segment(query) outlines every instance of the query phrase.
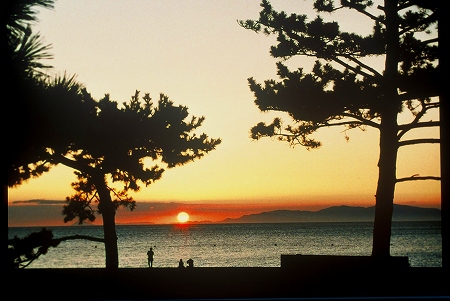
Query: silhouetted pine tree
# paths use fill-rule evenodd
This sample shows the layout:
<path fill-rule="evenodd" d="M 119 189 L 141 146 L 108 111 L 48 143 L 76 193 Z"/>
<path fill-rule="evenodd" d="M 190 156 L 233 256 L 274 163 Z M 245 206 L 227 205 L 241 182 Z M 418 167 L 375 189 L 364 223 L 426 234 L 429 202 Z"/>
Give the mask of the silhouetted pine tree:
<path fill-rule="evenodd" d="M 397 155 L 400 147 L 422 143 L 439 143 L 440 139 L 404 139 L 405 134 L 414 129 L 440 126 L 439 121 L 424 120 L 425 112 L 439 107 L 437 68 L 438 64 L 437 17 L 438 1 L 408 0 L 386 0 L 375 8 L 372 0 L 317 0 L 312 4 L 319 15 L 311 21 L 305 15 L 275 11 L 267 0 L 261 2 L 262 9 L 258 20 L 239 21 L 242 27 L 255 31 L 277 36 L 277 45 L 271 47 L 271 55 L 282 60 L 298 55 L 316 57 L 316 62 L 311 72 L 307 73 L 301 68 L 291 71 L 281 61 L 277 64 L 280 81 L 268 80 L 260 84 L 250 77 L 249 85 L 255 96 L 255 103 L 261 111 L 274 111 L 287 112 L 295 123 L 291 125 L 284 125 L 279 117 L 270 124 L 260 123 L 251 129 L 252 139 L 275 136 L 291 145 L 301 145 L 311 149 L 320 147 L 321 143 L 310 136 L 323 127 L 343 126 L 349 129 L 371 127 L 378 129 L 380 134 L 379 174 L 376 195 L 376 206 L 374 226 L 372 255 L 380 257 L 390 256 L 391 225 L 395 185 L 399 182 L 418 180 L 440 180 L 438 176 L 413 176 L 405 178 L 396 178 Z M 362 14 L 373 21 L 372 35 L 362 36 L 354 33 L 341 31 L 338 22 L 326 22 L 319 16 L 322 12 L 331 13 L 344 9 L 357 14 Z M 371 56 L 382 56 L 384 60 L 383 71 L 363 59 Z M 398 114 L 406 110 L 412 113 L 413 121 L 406 124 L 397 124 Z M 299 2 L 299 11 L 303 4 Z"/>
<path fill-rule="evenodd" d="M 194 132 L 201 126 L 205 118 L 189 117 L 188 108 L 184 106 L 177 106 L 161 93 L 156 105 L 152 103 L 149 94 L 145 94 L 141 101 L 137 90 L 130 102 L 119 108 L 117 102 L 111 101 L 108 94 L 98 102 L 85 101 L 95 106 L 83 112 L 68 112 L 63 119 L 57 121 L 52 127 L 55 131 L 54 136 L 58 136 L 63 141 L 49 151 L 49 161 L 66 165 L 75 169 L 78 181 L 72 184 L 77 193 L 67 199 L 68 203 L 64 208 L 65 222 L 78 218 L 80 224 L 86 220 L 94 220 L 96 213 L 102 214 L 106 256 L 106 267 L 111 268 L 118 268 L 117 238 L 115 228 L 115 215 L 117 208 L 121 205 L 133 210 L 136 203 L 128 196 L 127 191 L 139 191 L 139 181 L 146 186 L 161 178 L 164 169 L 156 164 L 150 167 L 146 166 L 145 159 L 157 160 L 169 169 L 192 161 L 203 156 L 214 149 L 222 141 L 218 139 L 211 139 L 205 134 L 198 135 Z M 124 184 L 122 189 L 111 188 L 110 183 L 120 182 Z M 66 137 L 73 137 L 68 141 Z M 92 206 L 95 202 L 99 206 Z"/>

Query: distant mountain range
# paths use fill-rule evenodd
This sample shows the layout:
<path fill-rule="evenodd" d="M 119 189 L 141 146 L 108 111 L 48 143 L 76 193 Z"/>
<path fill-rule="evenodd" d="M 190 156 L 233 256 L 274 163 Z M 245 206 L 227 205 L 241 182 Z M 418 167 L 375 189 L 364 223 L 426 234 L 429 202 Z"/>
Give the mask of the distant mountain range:
<path fill-rule="evenodd" d="M 375 206 L 369 207 L 335 206 L 316 211 L 288 210 L 276 210 L 267 212 L 263 212 L 255 214 L 244 215 L 238 218 L 227 218 L 220 223 L 282 223 L 305 222 L 367 222 L 365 221 L 373 222 L 374 218 Z M 393 221 L 441 221 L 441 210 L 434 208 L 426 208 L 411 206 L 394 204 Z"/>

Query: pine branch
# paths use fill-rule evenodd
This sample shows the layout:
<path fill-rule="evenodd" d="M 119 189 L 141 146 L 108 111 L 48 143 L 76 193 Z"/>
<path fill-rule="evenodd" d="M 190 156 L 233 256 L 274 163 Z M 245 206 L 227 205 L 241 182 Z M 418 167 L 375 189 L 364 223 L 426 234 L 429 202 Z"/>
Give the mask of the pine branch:
<path fill-rule="evenodd" d="M 426 112 L 430 109 L 439 107 L 439 102 L 435 103 L 430 103 L 426 104 L 423 100 L 419 101 L 421 102 L 422 109 L 416 114 L 414 119 L 410 124 L 399 126 L 399 130 L 401 130 L 397 137 L 399 139 L 410 130 L 414 128 L 418 128 L 432 126 L 439 126 L 441 122 L 432 122 L 434 121 L 419 123 L 420 119 L 424 116 Z"/>
<path fill-rule="evenodd" d="M 47 245 L 47 249 L 50 246 L 54 247 L 58 246 L 60 242 L 70 240 L 82 239 L 87 240 L 104 243 L 105 241 L 104 239 L 90 236 L 76 234 L 76 235 L 62 237 L 57 239 L 51 239 L 50 243 Z M 39 250 L 34 254 L 35 255 L 31 258 L 21 260 L 17 263 L 22 269 L 28 267 L 28 266 L 42 255 L 43 255 L 47 252 L 43 252 Z"/>
<path fill-rule="evenodd" d="M 346 58 L 354 62 L 359 66 L 362 68 L 366 69 L 373 73 L 375 77 L 380 77 L 382 76 L 379 72 L 368 65 L 365 64 L 358 60 L 354 57 L 350 55 L 346 54 L 347 55 L 342 55 Z"/>
<path fill-rule="evenodd" d="M 399 130 L 406 131 L 410 131 L 408 130 L 416 128 L 435 127 L 440 126 L 440 121 L 429 121 L 427 122 L 421 122 L 413 123 L 409 124 L 399 125 Z M 403 136 L 403 132 L 402 135 L 398 137 L 401 138 L 399 137 Z"/>
<path fill-rule="evenodd" d="M 363 118 L 363 117 L 348 113 L 342 113 L 341 116 L 353 118 L 361 122 L 362 124 L 373 127 L 378 129 L 380 126 L 379 124 L 370 120 Z"/>
<path fill-rule="evenodd" d="M 57 162 L 69 167 L 87 174 L 89 174 L 93 173 L 95 169 L 79 162 L 74 160 L 72 160 L 60 154 L 56 154 L 54 155 L 53 155 L 55 162 Z"/>
<path fill-rule="evenodd" d="M 399 147 L 409 145 L 419 144 L 430 143 L 440 143 L 441 140 L 436 138 L 425 138 L 423 139 L 416 139 L 401 141 L 398 144 Z"/>
<path fill-rule="evenodd" d="M 440 177 L 432 176 L 420 176 L 417 174 L 409 177 L 400 178 L 396 180 L 397 183 L 402 182 L 410 181 L 423 180 L 441 180 L 441 178 Z"/>
<path fill-rule="evenodd" d="M 346 63 L 340 59 L 336 56 L 331 56 L 330 59 L 341 65 L 346 68 L 352 71 L 357 74 L 370 78 L 375 78 L 375 76 L 370 74 L 363 71 L 362 70 L 350 65 L 351 64 Z"/>
<path fill-rule="evenodd" d="M 384 24 L 384 20 L 383 19 L 376 16 L 370 13 L 363 9 L 357 8 L 359 7 L 352 6 L 347 8 L 352 9 L 354 9 L 360 13 L 368 17 L 373 20 L 381 23 Z M 378 6 L 379 10 L 381 7 L 382 6 Z"/>
<path fill-rule="evenodd" d="M 61 237 L 63 238 L 53 239 L 53 241 L 54 241 L 59 244 L 59 243 L 63 241 L 80 239 L 89 240 L 91 241 L 104 243 L 105 242 L 103 238 L 91 237 L 93 236 L 80 235 L 76 234 L 76 235 Z"/>
<path fill-rule="evenodd" d="M 358 121 L 345 121 L 347 122 L 342 122 L 328 123 L 324 123 L 324 125 L 318 127 L 318 128 L 325 127 L 329 127 L 338 126 L 347 125 L 356 127 L 364 125 L 362 122 Z"/>
<path fill-rule="evenodd" d="M 413 25 L 415 26 L 406 27 L 398 33 L 400 34 L 398 35 L 402 35 L 407 32 L 415 29 L 425 24 L 429 24 L 437 21 L 437 13 L 432 13 L 432 14 L 418 22 Z"/>
<path fill-rule="evenodd" d="M 421 44 L 426 44 L 424 45 L 434 43 L 438 43 L 439 39 L 440 38 L 433 38 L 431 39 L 422 41 Z"/>

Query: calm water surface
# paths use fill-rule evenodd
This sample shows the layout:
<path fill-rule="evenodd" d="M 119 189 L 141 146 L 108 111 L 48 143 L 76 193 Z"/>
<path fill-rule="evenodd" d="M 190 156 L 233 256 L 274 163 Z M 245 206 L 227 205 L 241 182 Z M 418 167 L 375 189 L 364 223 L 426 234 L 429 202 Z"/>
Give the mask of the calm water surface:
<path fill-rule="evenodd" d="M 314 223 L 270 224 L 230 224 L 176 225 L 117 225 L 119 256 L 119 268 L 134 268 L 147 267 L 146 253 L 150 246 L 155 250 L 154 267 L 176 267 L 180 259 L 187 260 L 192 257 L 195 266 L 210 267 L 280 267 L 280 254 L 359 255 L 371 255 L 373 223 Z M 394 222 L 392 227 L 391 248 L 391 256 L 408 256 L 410 265 L 416 267 L 440 267 L 442 263 L 442 243 L 440 222 Z M 82 240 L 64 241 L 56 248 L 51 248 L 48 253 L 31 264 L 28 268 L 80 268 L 105 267 L 104 244 L 95 242 Z M 102 226 L 68 226 L 66 227 L 50 227 L 55 238 L 76 234 L 103 237 Z M 23 237 L 42 228 L 9 228 L 8 232 L 9 238 L 16 236 Z"/>

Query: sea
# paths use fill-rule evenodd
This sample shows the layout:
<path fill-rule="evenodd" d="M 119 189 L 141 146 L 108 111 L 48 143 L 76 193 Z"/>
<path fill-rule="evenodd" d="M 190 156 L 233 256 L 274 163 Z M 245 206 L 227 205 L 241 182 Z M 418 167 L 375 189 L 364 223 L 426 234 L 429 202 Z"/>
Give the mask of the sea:
<path fill-rule="evenodd" d="M 152 247 L 155 253 L 153 267 L 177 267 L 180 259 L 185 262 L 192 258 L 195 267 L 280 267 L 282 254 L 331 255 L 371 256 L 373 223 L 369 222 L 313 222 L 309 223 L 219 224 L 129 225 L 116 225 L 118 239 L 119 259 L 119 268 L 143 268 L 148 267 L 146 252 Z M 397 222 L 392 223 L 391 248 L 391 256 L 407 256 L 411 267 L 442 267 L 442 248 L 441 225 L 440 221 L 424 222 Z M 105 268 L 105 251 L 102 243 L 85 240 L 69 240 L 61 242 L 56 248 L 50 248 L 47 254 L 42 255 L 26 268 Z M 77 234 L 103 238 L 103 230 L 101 226 L 83 226 L 46 227 L 53 231 L 54 239 Z M 22 238 L 30 233 L 40 231 L 43 227 L 12 227 L 8 229 L 8 238 L 16 236 Z"/>

